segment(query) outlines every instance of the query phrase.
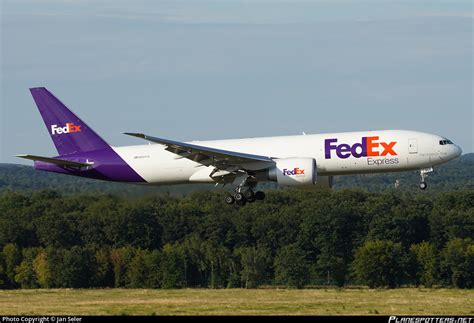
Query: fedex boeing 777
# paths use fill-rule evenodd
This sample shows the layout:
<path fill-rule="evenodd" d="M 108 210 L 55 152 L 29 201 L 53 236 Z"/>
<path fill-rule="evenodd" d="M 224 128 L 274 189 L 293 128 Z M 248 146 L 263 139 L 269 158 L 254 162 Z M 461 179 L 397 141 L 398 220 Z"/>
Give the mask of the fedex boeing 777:
<path fill-rule="evenodd" d="M 231 184 L 235 187 L 234 194 L 225 196 L 226 203 L 243 205 L 247 202 L 264 199 L 265 195 L 262 191 L 254 191 L 258 182 L 272 181 L 285 186 L 309 186 L 316 185 L 331 186 L 333 175 L 391 172 L 420 170 L 420 189 L 426 189 L 425 177 L 435 167 L 461 155 L 461 148 L 444 137 L 422 132 L 402 130 L 389 130 L 272 137 L 224 140 L 183 142 L 136 133 L 124 134 L 147 140 L 153 144 L 118 147 L 110 146 L 92 129 L 44 87 L 29 89 L 59 154 L 56 158 L 31 155 L 17 155 L 34 161 L 35 169 L 102 180 L 159 185 L 186 183 L 202 183 Z"/>

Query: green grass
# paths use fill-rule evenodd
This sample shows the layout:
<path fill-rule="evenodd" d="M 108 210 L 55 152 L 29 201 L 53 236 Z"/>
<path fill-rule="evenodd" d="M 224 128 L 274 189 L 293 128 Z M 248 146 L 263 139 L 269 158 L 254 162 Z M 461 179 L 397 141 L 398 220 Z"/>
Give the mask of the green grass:
<path fill-rule="evenodd" d="M 474 290 L 405 288 L 375 290 L 367 289 L 309 289 L 299 290 L 277 289 L 257 289 L 253 290 L 235 289 L 216 290 L 202 289 L 164 290 L 136 289 L 50 289 L 28 290 L 0 290 L 0 315 L 330 315 L 334 314 L 343 315 L 357 314 L 374 315 L 474 315 Z"/>

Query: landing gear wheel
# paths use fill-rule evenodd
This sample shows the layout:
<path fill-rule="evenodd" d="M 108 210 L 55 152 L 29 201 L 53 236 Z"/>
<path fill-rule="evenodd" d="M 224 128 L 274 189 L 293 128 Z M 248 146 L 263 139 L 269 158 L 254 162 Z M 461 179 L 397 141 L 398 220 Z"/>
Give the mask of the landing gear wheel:
<path fill-rule="evenodd" d="M 251 203 L 255 201 L 255 195 L 253 191 L 254 190 L 249 189 L 247 190 L 243 193 L 244 195 L 244 197 L 246 201 Z"/>
<path fill-rule="evenodd" d="M 431 167 L 429 168 L 425 168 L 420 170 L 420 174 L 421 180 L 419 186 L 421 190 L 425 190 L 427 187 L 426 181 L 425 180 L 427 176 L 428 178 L 428 173 L 432 172 L 433 170 L 433 168 Z"/>
<path fill-rule="evenodd" d="M 226 203 L 230 205 L 234 203 L 235 201 L 234 197 L 230 195 L 227 195 L 224 200 Z"/>
<path fill-rule="evenodd" d="M 239 192 L 237 192 L 236 194 L 235 192 L 234 198 L 237 203 L 244 201 L 245 203 L 245 198 L 243 194 Z"/>
<path fill-rule="evenodd" d="M 255 192 L 254 196 L 256 200 L 264 200 L 265 197 L 265 193 L 262 191 L 259 191 Z"/>

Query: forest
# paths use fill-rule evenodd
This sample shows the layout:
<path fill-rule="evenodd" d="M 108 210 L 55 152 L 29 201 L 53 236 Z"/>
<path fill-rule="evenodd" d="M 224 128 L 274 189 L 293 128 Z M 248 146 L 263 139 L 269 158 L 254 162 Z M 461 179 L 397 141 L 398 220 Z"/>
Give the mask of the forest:
<path fill-rule="evenodd" d="M 178 198 L 165 193 L 154 193 L 143 196 L 125 196 L 104 192 L 65 194 L 58 190 L 5 190 L 0 193 L 0 288 L 81 288 L 104 287 L 147 288 L 249 288 L 283 286 L 295 288 L 329 286 L 367 286 L 371 288 L 410 286 L 474 288 L 474 190 L 461 188 L 457 190 L 420 192 L 391 188 L 375 192 L 357 189 L 290 189 L 268 190 L 266 199 L 242 207 L 228 206 L 223 202 L 224 190 L 197 191 Z"/>

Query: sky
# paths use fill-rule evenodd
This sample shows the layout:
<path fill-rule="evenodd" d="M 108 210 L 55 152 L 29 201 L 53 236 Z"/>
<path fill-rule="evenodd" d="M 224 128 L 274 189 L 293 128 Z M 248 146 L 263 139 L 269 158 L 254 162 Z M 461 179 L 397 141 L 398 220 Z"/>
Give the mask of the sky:
<path fill-rule="evenodd" d="M 146 0 L 0 0 L 1 38 L 0 163 L 29 163 L 13 156 L 20 153 L 54 156 L 56 152 L 29 92 L 30 87 L 45 86 L 112 145 L 117 146 L 144 143 L 138 139 L 125 136 L 122 132 L 143 132 L 153 136 L 185 141 L 383 129 L 411 129 L 443 135 L 460 145 L 465 153 L 474 152 L 473 59 L 473 5 L 471 0 L 403 0 L 313 0 L 228 0 L 216 1 L 180 0 L 168 1 Z"/>

